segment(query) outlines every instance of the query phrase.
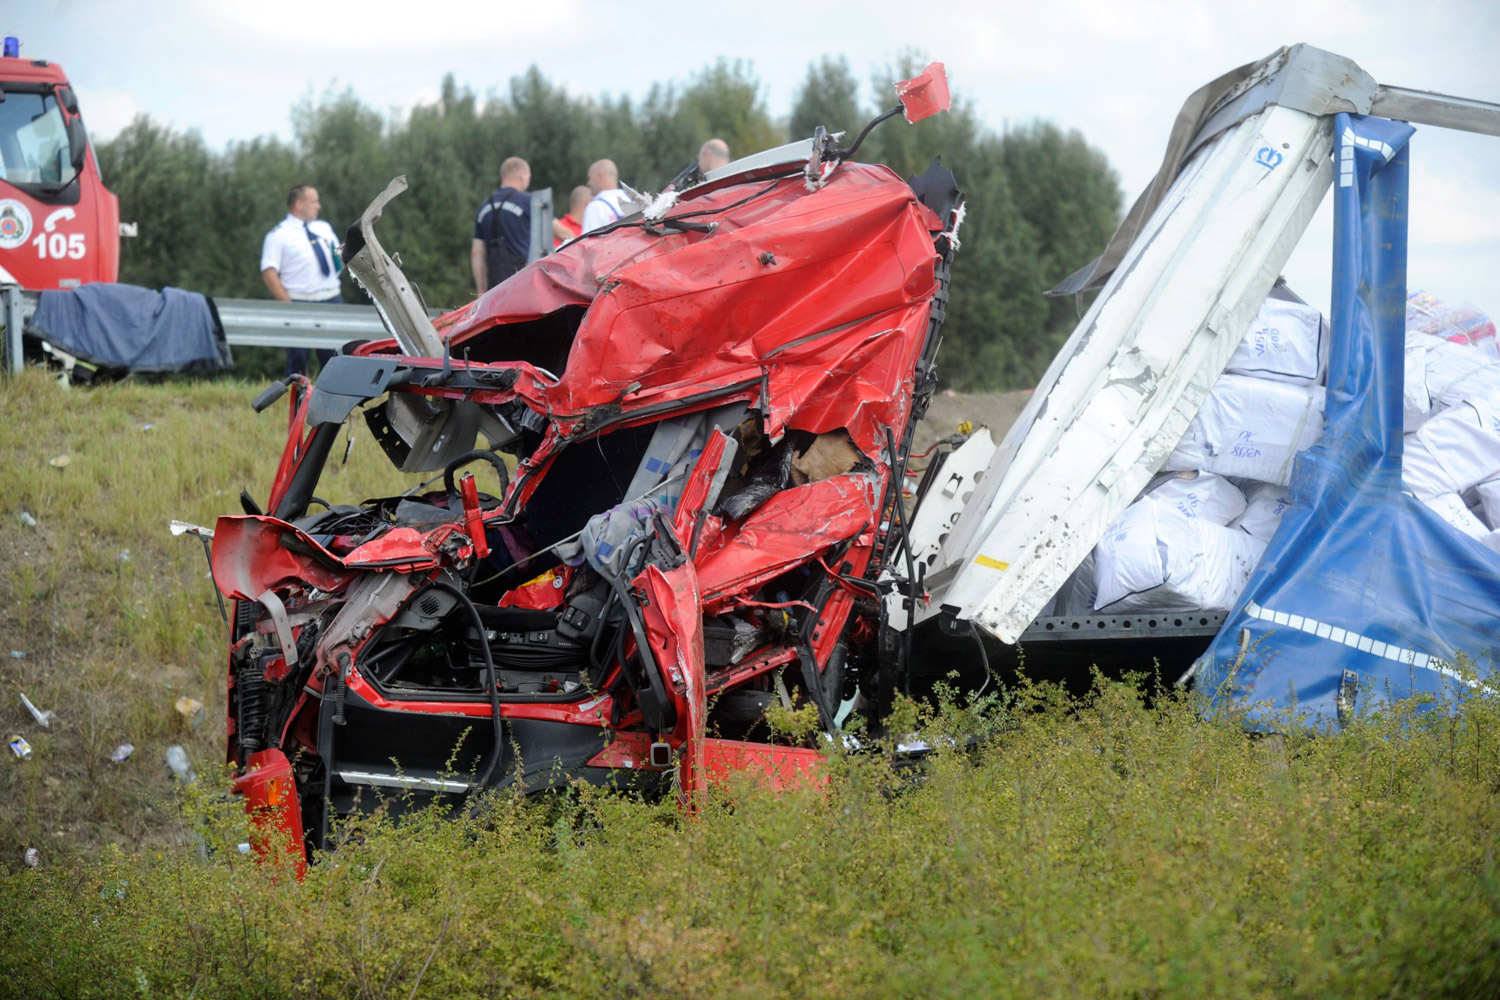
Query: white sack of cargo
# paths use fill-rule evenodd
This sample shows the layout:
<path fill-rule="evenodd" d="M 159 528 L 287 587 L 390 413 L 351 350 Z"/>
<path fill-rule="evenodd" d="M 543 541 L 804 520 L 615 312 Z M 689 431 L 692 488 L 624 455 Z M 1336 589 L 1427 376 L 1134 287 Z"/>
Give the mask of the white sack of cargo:
<path fill-rule="evenodd" d="M 1095 553 L 1091 551 L 1060 589 L 1051 607 L 1051 614 L 1061 616 L 1087 616 L 1092 614 L 1096 591 Z"/>
<path fill-rule="evenodd" d="M 1406 439 L 1403 460 L 1403 484 L 1423 501 L 1445 493 L 1461 493 L 1481 483 L 1500 477 L 1500 423 L 1490 406 L 1482 401 L 1470 401 L 1439 412 Z"/>
<path fill-rule="evenodd" d="M 1433 407 L 1433 401 L 1427 386 L 1425 363 L 1427 349 L 1425 345 L 1412 346 L 1409 342 L 1405 352 L 1403 406 L 1403 431 L 1409 433 L 1419 428 L 1428 418 Z"/>
<path fill-rule="evenodd" d="M 1480 483 L 1476 488 L 1477 496 L 1482 512 L 1482 517 L 1491 529 L 1500 528 L 1500 479 Z"/>
<path fill-rule="evenodd" d="M 1404 489 L 1420 500 L 1426 500 L 1445 493 L 1457 491 L 1457 487 L 1447 472 L 1414 431 L 1405 435 L 1403 441 L 1402 476 Z"/>
<path fill-rule="evenodd" d="M 1285 513 L 1291 506 L 1289 492 L 1284 486 L 1270 483 L 1244 483 L 1245 511 L 1229 525 L 1250 535 L 1267 544 L 1278 528 Z"/>
<path fill-rule="evenodd" d="M 1226 478 L 1213 473 L 1192 471 L 1167 474 L 1154 482 L 1143 495 L 1156 503 L 1167 506 L 1187 517 L 1200 518 L 1219 525 L 1227 525 L 1244 513 L 1247 499 L 1236 486 Z"/>
<path fill-rule="evenodd" d="M 1316 309 L 1303 303 L 1269 297 L 1263 304 L 1225 369 L 1227 373 L 1306 385 L 1316 384 L 1323 380 L 1328 359 L 1328 337 L 1322 314 Z"/>
<path fill-rule="evenodd" d="M 1479 518 L 1472 513 L 1458 493 L 1445 493 L 1421 501 L 1457 530 L 1477 540 L 1483 541 L 1490 535 L 1490 531 Z"/>
<path fill-rule="evenodd" d="M 1238 375 L 1223 375 L 1215 384 L 1185 434 L 1164 464 L 1167 471 L 1207 470 L 1221 475 L 1287 485 L 1296 454 L 1320 440 L 1325 390 L 1320 386 L 1303 386 Z"/>
<path fill-rule="evenodd" d="M 1442 407 L 1456 406 L 1468 401 L 1484 401 L 1493 410 L 1500 408 L 1500 363 L 1492 361 L 1472 371 L 1449 386 L 1434 398 L 1435 405 Z"/>
<path fill-rule="evenodd" d="M 1150 501 L 1135 503 L 1095 547 L 1095 610 L 1118 614 L 1142 611 L 1228 611 L 1244 587 L 1265 548 L 1265 543 L 1247 533 L 1185 516 Z"/>
<path fill-rule="evenodd" d="M 1472 346 L 1442 340 L 1423 333 L 1407 332 L 1405 346 L 1424 350 L 1424 381 L 1428 394 L 1435 403 L 1440 403 L 1453 387 L 1490 364 L 1492 360 Z"/>

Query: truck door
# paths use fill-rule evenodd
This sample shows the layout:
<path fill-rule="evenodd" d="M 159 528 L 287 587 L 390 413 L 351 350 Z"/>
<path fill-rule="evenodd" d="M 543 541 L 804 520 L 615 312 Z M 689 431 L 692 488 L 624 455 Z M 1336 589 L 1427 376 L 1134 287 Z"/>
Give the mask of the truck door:
<path fill-rule="evenodd" d="M 0 230 L 0 283 L 14 283 L 30 289 L 74 288 L 87 281 L 116 281 L 118 269 L 118 203 L 103 187 L 71 90 L 64 84 L 0 81 Z"/>

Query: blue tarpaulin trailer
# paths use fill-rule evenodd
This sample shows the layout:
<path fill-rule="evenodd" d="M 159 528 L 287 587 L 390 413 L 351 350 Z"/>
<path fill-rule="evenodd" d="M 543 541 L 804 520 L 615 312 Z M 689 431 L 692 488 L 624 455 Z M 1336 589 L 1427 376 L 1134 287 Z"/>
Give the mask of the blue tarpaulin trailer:
<path fill-rule="evenodd" d="M 1326 719 L 1339 718 L 1386 698 L 1443 693 L 1495 679 L 1500 661 L 1500 555 L 1448 525 L 1436 513 L 1402 490 L 1403 396 L 1410 124 L 1341 113 L 1334 120 L 1336 173 L 1332 329 L 1324 433 L 1321 441 L 1299 456 L 1293 471 L 1290 508 L 1238 602 L 1197 667 L 1196 682 L 1212 693 L 1213 704 L 1246 704 L 1253 717 L 1294 707 Z"/>

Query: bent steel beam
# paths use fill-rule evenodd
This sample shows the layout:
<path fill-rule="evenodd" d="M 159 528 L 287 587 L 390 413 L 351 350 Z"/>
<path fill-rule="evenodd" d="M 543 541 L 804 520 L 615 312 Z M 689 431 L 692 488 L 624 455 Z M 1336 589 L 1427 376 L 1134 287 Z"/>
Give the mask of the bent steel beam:
<path fill-rule="evenodd" d="M 995 455 L 971 504 L 961 515 L 926 580 L 933 597 L 926 615 L 947 606 L 1004 640 L 1013 643 L 1160 465 L 1205 398 L 1332 182 L 1332 133 L 1326 117 L 1281 107 L 1267 107 L 1232 126 L 1188 163 L 1046 375 L 1033 399 Z"/>
<path fill-rule="evenodd" d="M 407 188 L 405 175 L 393 179 L 363 212 L 357 225 L 350 230 L 345 242 L 344 257 L 350 271 L 371 297 L 382 319 L 406 355 L 440 357 L 443 352 L 443 343 L 427 314 L 426 309 L 413 287 L 400 268 L 383 249 L 375 236 L 374 227 L 386 205 Z"/>

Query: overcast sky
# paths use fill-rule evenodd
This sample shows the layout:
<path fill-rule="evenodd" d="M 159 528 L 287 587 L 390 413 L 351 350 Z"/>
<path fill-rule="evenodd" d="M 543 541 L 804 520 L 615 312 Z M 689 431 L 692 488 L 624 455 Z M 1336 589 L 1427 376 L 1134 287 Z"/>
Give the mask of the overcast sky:
<path fill-rule="evenodd" d="M 0 31 L 22 37 L 24 55 L 64 65 L 95 137 L 112 136 L 138 112 L 201 134 L 214 147 L 265 133 L 290 137 L 290 108 L 302 98 L 349 86 L 371 106 L 396 111 L 435 99 L 444 72 L 483 94 L 502 91 L 509 78 L 535 62 L 547 77 L 577 94 L 643 94 L 653 81 L 682 80 L 719 56 L 752 60 L 773 115 L 784 115 L 809 63 L 825 54 L 844 54 L 861 80 L 909 45 L 946 64 L 952 84 L 994 129 L 1040 116 L 1081 131 L 1119 170 L 1128 205 L 1154 172 L 1176 111 L 1189 92 L 1228 69 L 1301 40 L 1352 58 L 1380 82 L 1500 102 L 1500 4 L 1492 0 L 1433 0 L 1423 5 L 1375 0 L 1268 0 L 1256 3 L 1100 0 L 814 3 L 779 0 L 691 5 L 640 0 L 621 5 L 579 0 L 522 3 L 365 0 L 359 2 L 159 0 L 149 5 L 98 0 L 23 0 L 0 13 Z M 1500 314 L 1500 139 L 1421 129 L 1413 140 L 1410 284 Z M 1327 202 L 1286 269 L 1293 286 L 1326 309 L 1332 216 Z"/>

